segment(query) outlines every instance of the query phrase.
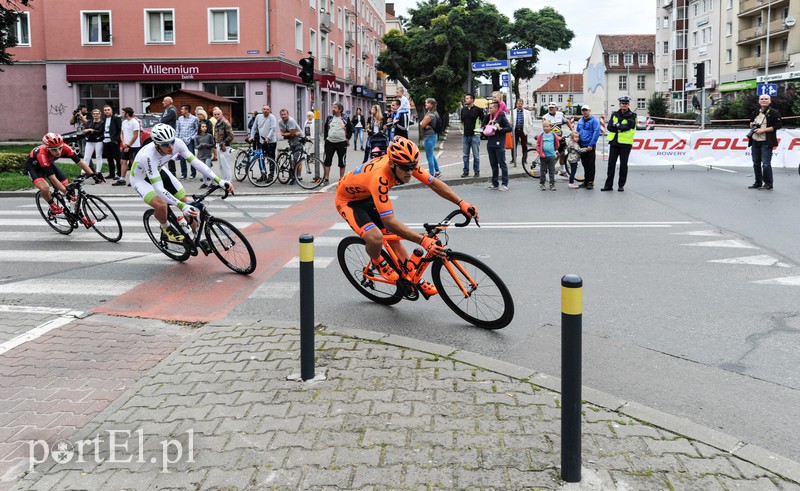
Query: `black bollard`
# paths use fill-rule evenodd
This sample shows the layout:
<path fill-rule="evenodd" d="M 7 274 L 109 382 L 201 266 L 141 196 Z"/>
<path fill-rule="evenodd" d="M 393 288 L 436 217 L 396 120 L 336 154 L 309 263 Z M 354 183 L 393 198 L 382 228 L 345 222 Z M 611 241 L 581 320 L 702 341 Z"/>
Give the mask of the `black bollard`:
<path fill-rule="evenodd" d="M 300 261 L 300 334 L 301 368 L 301 377 L 303 381 L 312 380 L 315 376 L 314 327 L 314 273 L 313 269 L 314 249 L 314 237 L 309 234 L 304 234 L 299 237 Z"/>
<path fill-rule="evenodd" d="M 582 379 L 581 375 L 582 351 L 582 280 L 578 275 L 568 274 L 561 279 L 562 291 L 562 362 L 561 366 L 562 386 L 561 451 L 561 476 L 564 481 L 572 483 L 581 481 L 581 395 Z"/>

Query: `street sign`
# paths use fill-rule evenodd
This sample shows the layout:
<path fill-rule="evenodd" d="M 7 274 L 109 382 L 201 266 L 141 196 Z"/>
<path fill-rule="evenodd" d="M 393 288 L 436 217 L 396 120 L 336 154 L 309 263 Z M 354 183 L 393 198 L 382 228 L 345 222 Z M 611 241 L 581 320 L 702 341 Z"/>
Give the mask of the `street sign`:
<path fill-rule="evenodd" d="M 509 64 L 508 60 L 497 60 L 495 61 L 491 61 L 473 62 L 471 65 L 473 71 L 481 71 L 490 70 L 505 69 L 509 68 Z"/>
<path fill-rule="evenodd" d="M 778 92 L 777 89 L 777 84 L 770 84 L 760 83 L 757 87 L 757 93 L 759 96 L 762 95 L 776 96 Z"/>
<path fill-rule="evenodd" d="M 521 49 L 514 49 L 508 50 L 508 58 L 512 59 L 513 58 L 525 58 L 533 56 L 533 48 L 523 48 Z"/>
<path fill-rule="evenodd" d="M 501 73 L 501 86 L 504 87 L 509 87 L 509 75 L 506 71 L 505 73 Z"/>

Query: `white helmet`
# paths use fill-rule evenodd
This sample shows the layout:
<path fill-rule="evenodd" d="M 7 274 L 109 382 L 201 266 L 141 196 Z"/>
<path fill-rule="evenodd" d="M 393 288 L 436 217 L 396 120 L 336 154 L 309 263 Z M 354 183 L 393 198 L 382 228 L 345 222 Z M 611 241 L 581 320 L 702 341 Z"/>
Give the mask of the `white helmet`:
<path fill-rule="evenodd" d="M 157 144 L 162 145 L 166 144 L 173 143 L 176 137 L 176 133 L 174 128 L 169 125 L 162 123 L 160 123 L 155 125 L 151 131 L 151 137 L 153 141 Z"/>

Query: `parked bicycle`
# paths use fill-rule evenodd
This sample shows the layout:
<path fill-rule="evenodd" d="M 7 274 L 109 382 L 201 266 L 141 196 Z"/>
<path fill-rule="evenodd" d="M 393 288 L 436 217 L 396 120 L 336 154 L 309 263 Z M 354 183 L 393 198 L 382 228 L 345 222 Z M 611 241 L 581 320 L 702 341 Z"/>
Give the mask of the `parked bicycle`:
<path fill-rule="evenodd" d="M 48 225 L 56 231 L 66 236 L 81 225 L 87 228 L 93 228 L 101 237 L 110 242 L 118 242 L 122 236 L 122 229 L 120 221 L 114 211 L 106 201 L 99 197 L 87 193 L 83 188 L 82 184 L 89 176 L 77 176 L 67 187 L 67 196 L 55 189 L 51 191 L 53 200 L 64 211 L 58 215 L 54 213 L 39 191 L 35 194 L 35 201 L 40 213 Z"/>
<path fill-rule="evenodd" d="M 316 188 L 322 184 L 322 176 L 318 173 L 322 172 L 323 165 L 321 160 L 310 155 L 304 145 L 310 141 L 305 138 L 300 138 L 296 147 L 286 147 L 279 150 L 276 159 L 278 181 L 284 184 L 294 181 L 302 188 L 311 190 Z"/>
<path fill-rule="evenodd" d="M 159 250 L 172 259 L 179 261 L 184 261 L 202 251 L 206 256 L 213 252 L 222 263 L 235 272 L 242 274 L 251 274 L 256 269 L 256 255 L 248 240 L 236 227 L 224 220 L 211 215 L 204 201 L 209 195 L 221 188 L 213 184 L 202 196 L 193 195 L 194 202 L 189 203 L 199 210 L 199 216 L 185 226 L 180 225 L 171 207 L 168 208 L 168 221 L 174 229 L 182 234 L 178 240 L 171 240 L 164 234 L 158 221 L 155 217 L 153 208 L 144 212 L 143 220 L 145 229 L 151 240 Z M 226 189 L 222 200 L 228 197 L 229 193 Z"/>
<path fill-rule="evenodd" d="M 507 326 L 513 319 L 514 305 L 510 292 L 500 277 L 485 263 L 467 254 L 447 249 L 444 258 L 425 252 L 420 248 L 414 250 L 412 255 L 403 265 L 387 242 L 402 239 L 394 234 L 384 234 L 382 256 L 399 274 L 400 279 L 396 281 L 387 280 L 374 270 L 370 259 L 366 252 L 364 239 L 354 236 L 344 238 L 338 245 L 337 256 L 342 270 L 352 285 L 367 298 L 383 305 L 393 305 L 404 299 L 415 301 L 419 299 L 421 290 L 417 288 L 426 270 L 431 266 L 431 276 L 440 296 L 450 309 L 463 319 L 476 326 L 489 329 L 500 329 Z M 459 215 L 466 217 L 465 222 L 453 224 L 457 227 L 467 226 L 472 218 L 456 209 L 444 219 L 436 224 L 423 224 L 427 237 L 444 239 L 444 246 L 448 241 L 447 229 L 451 224 L 450 220 Z"/>

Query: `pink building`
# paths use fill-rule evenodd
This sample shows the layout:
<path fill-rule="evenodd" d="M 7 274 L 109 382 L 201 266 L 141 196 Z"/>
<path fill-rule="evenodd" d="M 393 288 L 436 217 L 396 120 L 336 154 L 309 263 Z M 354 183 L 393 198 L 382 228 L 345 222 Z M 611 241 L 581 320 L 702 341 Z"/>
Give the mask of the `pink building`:
<path fill-rule="evenodd" d="M 375 66 L 378 53 L 383 49 L 380 39 L 385 32 L 385 0 L 174 0 L 166 4 L 150 0 L 123 2 L 108 0 L 51 0 L 32 2 L 16 25 L 19 46 L 9 51 L 15 55 L 15 65 L 7 67 L 0 78 L 0 100 L 7 101 L 6 107 L 21 108 L 20 116 L 0 119 L 0 140 L 40 138 L 47 131 L 70 132 L 69 118 L 78 104 L 86 104 L 90 109 L 108 103 L 117 111 L 129 105 L 139 112 L 148 112 L 143 100 L 179 89 L 204 90 L 236 101 L 231 119 L 235 130 L 245 129 L 248 113 L 268 103 L 276 111 L 284 107 L 300 122 L 313 104 L 313 90 L 300 82 L 298 61 L 312 51 L 316 61 L 316 79 L 320 81 L 322 95 L 318 110 L 328 115 L 331 102 L 340 101 L 351 111 L 360 106 L 366 113 L 371 105 L 383 101 L 383 81 L 378 78 Z"/>

